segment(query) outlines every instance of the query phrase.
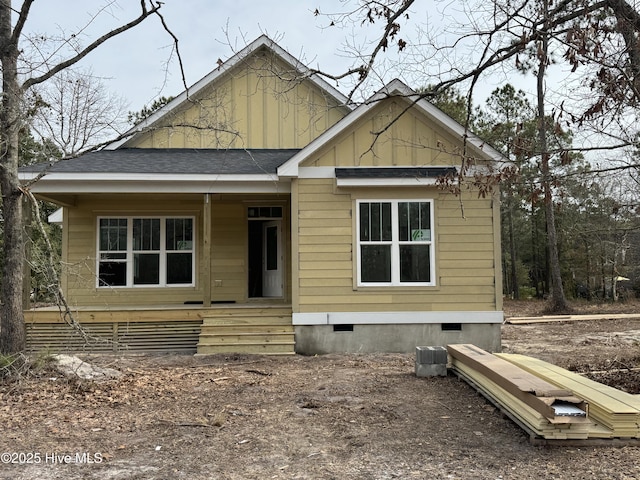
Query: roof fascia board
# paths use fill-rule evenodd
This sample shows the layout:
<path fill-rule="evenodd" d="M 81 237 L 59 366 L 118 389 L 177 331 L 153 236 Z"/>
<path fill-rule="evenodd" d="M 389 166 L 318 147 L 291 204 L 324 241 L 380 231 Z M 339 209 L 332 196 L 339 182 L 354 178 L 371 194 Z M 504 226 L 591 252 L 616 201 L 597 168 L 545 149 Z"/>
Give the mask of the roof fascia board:
<path fill-rule="evenodd" d="M 238 65 L 254 52 L 264 46 L 268 48 L 282 59 L 293 67 L 342 105 L 350 109 L 348 98 L 316 73 L 312 73 L 310 69 L 268 37 L 263 34 L 194 84 L 147 118 L 123 134 L 123 138 L 108 145 L 104 148 L 110 150 L 117 149 L 132 139 L 135 135 L 144 131 L 171 111 L 177 108 L 189 99 L 197 94 L 224 74 Z"/>
<path fill-rule="evenodd" d="M 331 179 L 336 178 L 336 169 L 341 167 L 327 166 L 329 167 L 299 167 L 298 172 L 298 178 L 315 179 Z M 417 168 L 412 166 L 408 167 L 396 166 L 378 166 L 374 167 L 364 167 L 370 170 L 374 169 L 381 173 L 378 178 L 394 178 L 391 176 L 385 176 L 384 174 L 385 170 L 404 169 L 410 169 Z M 451 168 L 451 165 L 433 165 L 424 168 Z M 352 168 L 359 168 L 357 167 L 349 167 Z"/>
<path fill-rule="evenodd" d="M 277 169 L 277 173 L 279 177 L 297 177 L 299 173 L 299 165 L 310 156 L 321 149 L 323 147 L 341 132 L 345 130 L 361 118 L 368 112 L 375 107 L 375 103 L 367 103 L 361 105 L 345 117 L 339 121 L 310 143 Z"/>
<path fill-rule="evenodd" d="M 253 182 L 215 181 L 182 181 L 173 179 L 173 181 L 161 182 L 151 182 L 142 180 L 130 181 L 103 181 L 97 180 L 80 182 L 60 180 L 34 184 L 30 190 L 36 194 L 61 194 L 65 193 L 84 194 L 112 193 L 117 194 L 152 193 L 156 194 L 203 193 L 290 193 L 292 184 L 270 181 Z"/>
<path fill-rule="evenodd" d="M 215 182 L 219 181 L 234 182 L 278 182 L 278 176 L 271 174 L 163 174 L 140 173 L 49 173 L 42 177 L 45 181 L 40 183 L 49 183 L 57 181 L 74 182 L 94 181 L 98 182 L 121 181 L 145 181 L 153 183 L 167 183 L 177 181 L 184 183 L 191 182 Z M 26 182 L 35 180 L 38 177 L 36 173 L 28 172 L 19 174 L 20 180 Z"/>

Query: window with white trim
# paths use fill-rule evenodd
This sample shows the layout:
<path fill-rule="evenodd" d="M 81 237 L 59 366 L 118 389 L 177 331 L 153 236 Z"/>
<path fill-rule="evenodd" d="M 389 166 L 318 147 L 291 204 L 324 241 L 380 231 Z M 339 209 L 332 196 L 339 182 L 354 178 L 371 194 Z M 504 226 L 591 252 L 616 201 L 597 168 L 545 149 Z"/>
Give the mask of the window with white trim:
<path fill-rule="evenodd" d="M 433 202 L 429 200 L 358 200 L 357 205 L 357 238 L 358 286 L 434 286 Z"/>
<path fill-rule="evenodd" d="M 194 217 L 116 217 L 116 218 L 98 218 L 98 287 L 109 287 L 190 286 L 195 285 L 194 276 L 195 269 L 194 240 Z"/>

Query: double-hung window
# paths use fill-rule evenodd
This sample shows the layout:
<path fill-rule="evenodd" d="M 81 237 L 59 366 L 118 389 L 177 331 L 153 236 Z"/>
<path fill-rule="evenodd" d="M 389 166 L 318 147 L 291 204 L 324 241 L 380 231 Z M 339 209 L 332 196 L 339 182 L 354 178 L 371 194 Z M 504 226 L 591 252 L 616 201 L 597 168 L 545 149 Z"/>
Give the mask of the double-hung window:
<path fill-rule="evenodd" d="M 194 286 L 194 219 L 190 217 L 128 217 L 124 218 L 98 218 L 98 287 L 173 286 Z"/>
<path fill-rule="evenodd" d="M 357 236 L 358 286 L 434 286 L 433 202 L 429 200 L 359 200 L 357 204 Z"/>

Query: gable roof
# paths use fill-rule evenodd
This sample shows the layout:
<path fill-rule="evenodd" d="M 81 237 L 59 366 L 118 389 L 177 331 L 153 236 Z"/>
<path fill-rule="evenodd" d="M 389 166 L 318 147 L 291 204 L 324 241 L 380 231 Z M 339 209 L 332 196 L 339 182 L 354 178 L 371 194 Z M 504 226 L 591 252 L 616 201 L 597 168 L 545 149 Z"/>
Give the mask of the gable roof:
<path fill-rule="evenodd" d="M 249 56 L 262 48 L 268 49 L 298 72 L 303 77 L 308 79 L 322 90 L 339 104 L 348 107 L 348 98 L 322 78 L 277 44 L 266 35 L 262 35 L 212 71 L 147 118 L 123 134 L 122 139 L 109 144 L 105 149 L 115 149 L 123 146 L 136 135 L 143 132 L 155 123 L 202 91 L 226 73 L 238 66 Z"/>
<path fill-rule="evenodd" d="M 503 155 L 471 132 L 465 130 L 463 126 L 418 94 L 400 80 L 396 79 L 388 84 L 361 105 L 314 140 L 299 152 L 278 168 L 278 177 L 297 177 L 300 164 L 327 145 L 334 138 L 354 124 L 378 105 L 383 100 L 387 98 L 399 98 L 412 105 L 447 131 L 459 138 L 466 137 L 469 146 L 477 152 L 482 157 L 499 163 L 505 160 Z"/>
<path fill-rule="evenodd" d="M 34 192 L 80 193 L 85 192 L 201 192 L 224 191 L 247 192 L 280 192 L 291 191 L 287 180 L 300 175 L 299 167 L 302 163 L 334 140 L 388 98 L 397 98 L 412 109 L 416 109 L 433 122 L 456 138 L 465 138 L 473 153 L 490 161 L 501 162 L 505 159 L 502 155 L 400 81 L 395 79 L 364 103 L 349 113 L 302 149 L 203 149 L 181 148 L 125 148 L 122 141 L 111 144 L 108 148 L 54 164 L 34 165 L 20 169 L 20 179 L 29 182 L 44 172 L 46 176 L 33 186 Z M 345 97 L 267 37 L 263 35 L 194 85 L 188 92 L 184 92 L 129 132 L 133 135 L 155 122 L 188 99 L 187 95 L 195 95 L 259 49 L 267 48 L 302 73 L 336 100 L 345 103 Z M 327 175 L 334 178 L 347 173 L 327 167 L 328 171 L 301 172 L 305 175 Z M 387 178 L 394 177 L 397 184 L 400 177 L 386 167 L 375 167 L 388 169 L 383 173 L 371 171 L 369 177 Z M 401 174 L 413 178 L 432 178 L 431 169 L 424 172 Z M 340 178 L 342 182 L 359 182 L 363 178 L 350 179 Z"/>

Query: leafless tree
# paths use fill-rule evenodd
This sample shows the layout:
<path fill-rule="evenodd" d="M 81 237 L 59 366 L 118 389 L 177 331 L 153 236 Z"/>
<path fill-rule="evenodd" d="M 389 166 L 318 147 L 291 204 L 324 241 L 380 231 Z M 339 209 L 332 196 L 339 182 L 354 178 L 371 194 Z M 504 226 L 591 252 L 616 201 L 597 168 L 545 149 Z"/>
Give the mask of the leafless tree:
<path fill-rule="evenodd" d="M 77 71 L 68 69 L 61 72 L 40 88 L 34 90 L 35 97 L 33 103 L 37 105 L 31 127 L 41 140 L 50 140 L 61 152 L 63 156 L 70 157 L 102 142 L 116 137 L 126 130 L 124 120 L 126 109 L 124 99 L 108 91 L 101 79 L 93 75 L 91 71 Z"/>
<path fill-rule="evenodd" d="M 115 29 L 109 31 L 86 45 L 81 45 L 74 32 L 68 32 L 64 38 L 47 38 L 40 35 L 38 39 L 30 38 L 23 31 L 33 5 L 34 0 L 24 0 L 18 9 L 13 7 L 11 0 L 0 0 L 0 60 L 3 81 L 0 105 L 0 191 L 2 195 L 4 228 L 4 268 L 1 294 L 0 353 L 11 354 L 24 350 L 26 343 L 26 333 L 22 305 L 23 263 L 24 259 L 23 216 L 24 189 L 18 177 L 19 153 L 18 149 L 20 132 L 27 127 L 27 120 L 31 114 L 29 102 L 31 90 L 53 79 L 57 75 L 74 65 L 112 38 L 139 25 L 146 20 L 153 17 L 160 19 L 164 28 L 168 30 L 160 12 L 162 3 L 154 0 L 140 0 L 140 11 L 137 17 Z M 36 60 L 25 55 L 25 47 L 30 45 L 31 51 L 38 46 L 57 41 L 62 45 L 73 45 L 69 55 L 62 59 L 58 54 L 42 55 Z M 48 50 L 59 52 L 56 48 Z"/>

